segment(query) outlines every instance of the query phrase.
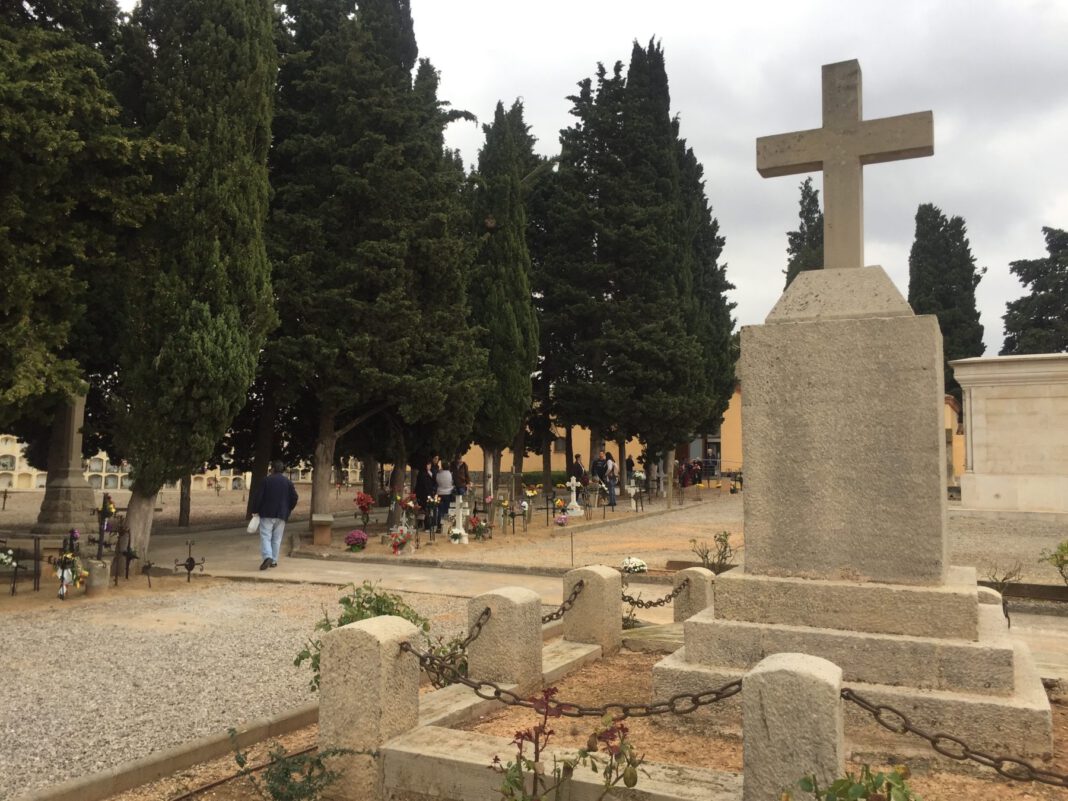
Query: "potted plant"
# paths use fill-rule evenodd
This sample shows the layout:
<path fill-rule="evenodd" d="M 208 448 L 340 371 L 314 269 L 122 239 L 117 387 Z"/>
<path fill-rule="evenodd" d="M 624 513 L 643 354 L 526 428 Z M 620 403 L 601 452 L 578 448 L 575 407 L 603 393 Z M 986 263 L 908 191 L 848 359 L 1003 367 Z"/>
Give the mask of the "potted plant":
<path fill-rule="evenodd" d="M 367 546 L 368 536 L 365 531 L 357 529 L 348 533 L 345 538 L 345 544 L 348 550 L 354 552 L 362 551 Z"/>

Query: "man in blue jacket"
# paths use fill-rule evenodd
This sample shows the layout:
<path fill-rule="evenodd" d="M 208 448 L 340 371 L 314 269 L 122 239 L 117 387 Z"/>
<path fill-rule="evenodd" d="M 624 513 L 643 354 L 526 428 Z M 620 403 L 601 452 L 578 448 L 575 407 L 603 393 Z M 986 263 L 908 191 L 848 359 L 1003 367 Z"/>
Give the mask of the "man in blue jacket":
<path fill-rule="evenodd" d="M 260 566 L 260 570 L 276 567 L 286 521 L 298 502 L 298 495 L 293 484 L 284 474 L 284 463 L 275 460 L 272 464 L 272 473 L 263 480 L 257 489 L 252 506 L 252 511 L 260 516 L 260 534 L 262 562 Z"/>

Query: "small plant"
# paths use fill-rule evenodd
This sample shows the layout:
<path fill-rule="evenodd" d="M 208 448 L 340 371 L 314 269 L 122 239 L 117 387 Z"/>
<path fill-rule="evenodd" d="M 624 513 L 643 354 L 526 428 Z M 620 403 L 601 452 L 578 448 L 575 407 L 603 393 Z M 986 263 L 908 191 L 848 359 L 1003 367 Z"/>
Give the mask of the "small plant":
<path fill-rule="evenodd" d="M 348 533 L 345 538 L 345 543 L 349 551 L 356 552 L 362 551 L 366 547 L 368 540 L 368 536 L 365 531 L 357 529 Z"/>
<path fill-rule="evenodd" d="M 621 568 L 621 572 L 628 574 L 646 573 L 648 569 L 647 564 L 641 559 L 634 557 L 627 557 L 622 561 Z"/>
<path fill-rule="evenodd" d="M 643 758 L 636 755 L 633 745 L 627 738 L 628 730 L 624 724 L 606 718 L 590 736 L 585 747 L 577 752 L 577 756 L 559 761 L 554 755 L 551 773 L 547 772 L 542 761 L 543 753 L 554 733 L 549 724 L 549 719 L 561 716 L 560 708 L 551 703 L 558 690 L 551 686 L 533 699 L 535 712 L 541 716 L 539 722 L 529 729 L 518 731 L 513 741 L 517 749 L 516 760 L 503 764 L 496 756 L 491 767 L 504 777 L 499 791 L 502 798 L 517 801 L 559 801 L 570 797 L 570 783 L 576 767 L 588 767 L 603 777 L 602 790 L 597 799 L 604 799 L 612 788 L 622 783 L 627 788 L 636 787 Z M 528 755 L 526 748 L 529 744 L 532 752 Z"/>
<path fill-rule="evenodd" d="M 341 774 L 326 767 L 325 760 L 355 753 L 349 749 L 332 748 L 314 752 L 290 755 L 282 745 L 276 744 L 269 752 L 270 760 L 263 771 L 262 780 L 256 776 L 256 768 L 248 766 L 248 754 L 241 750 L 237 742 L 237 731 L 231 727 L 228 731 L 239 771 L 237 775 L 246 777 L 256 793 L 262 798 L 271 801 L 316 801 L 322 797 L 322 792 L 340 778 Z"/>
<path fill-rule="evenodd" d="M 1054 551 L 1044 550 L 1040 556 L 1040 562 L 1051 564 L 1057 570 L 1065 584 L 1068 585 L 1068 539 L 1060 543 Z"/>
<path fill-rule="evenodd" d="M 0 567 L 4 567 L 9 566 L 13 567 L 18 566 L 14 555 L 14 551 L 10 549 L 4 551 L 0 551 Z"/>
<path fill-rule="evenodd" d="M 412 540 L 413 536 L 411 530 L 406 526 L 399 526 L 389 532 L 389 544 L 394 555 L 398 555 L 403 548 Z"/>
<path fill-rule="evenodd" d="M 466 677 L 468 673 L 468 664 L 466 648 L 462 637 L 456 636 L 448 640 L 441 636 L 434 639 L 426 636 L 427 651 L 447 664 L 449 669 L 440 673 L 428 671 L 429 678 L 433 686 L 439 689 L 454 683 L 454 675 Z"/>
<path fill-rule="evenodd" d="M 429 631 L 429 622 L 405 602 L 400 596 L 388 593 L 378 588 L 377 584 L 365 581 L 360 588 L 351 583 L 346 589 L 352 588 L 350 592 L 342 596 L 338 602 L 342 609 L 336 621 L 331 619 L 324 608 L 322 619 L 315 625 L 315 631 L 325 632 L 361 620 L 384 615 L 392 615 L 406 619 L 425 632 Z M 313 673 L 309 686 L 314 692 L 320 688 L 320 661 L 322 644 L 320 639 L 315 638 L 307 641 L 304 648 L 295 656 L 294 665 L 299 666 L 308 660 Z"/>
<path fill-rule="evenodd" d="M 467 525 L 472 537 L 477 541 L 485 540 L 488 537 L 490 528 L 487 522 L 483 520 L 476 515 L 471 515 L 467 521 Z"/>
<path fill-rule="evenodd" d="M 1017 583 L 1022 579 L 1022 565 L 1017 560 L 1012 567 L 1001 573 L 998 565 L 996 564 L 988 570 L 986 577 L 996 591 L 1003 595 L 1010 584 Z"/>
<path fill-rule="evenodd" d="M 921 801 L 920 796 L 912 792 L 905 782 L 911 775 L 909 768 L 905 765 L 897 765 L 888 773 L 880 772 L 873 774 L 868 765 L 862 765 L 860 777 L 848 772 L 844 778 L 837 779 L 825 788 L 821 788 L 815 777 L 811 775 L 802 778 L 798 783 L 799 790 L 820 801 L 857 801 L 857 799 L 869 799 L 869 801 Z M 788 791 L 784 791 L 780 801 L 792 801 L 792 794 Z"/>
<path fill-rule="evenodd" d="M 691 550 L 702 561 L 702 566 L 711 571 L 716 575 L 723 573 L 735 564 L 737 550 L 730 545 L 730 532 L 722 531 L 714 536 L 714 546 L 705 541 L 698 542 L 695 538 L 690 540 Z"/>
<path fill-rule="evenodd" d="M 462 529 L 458 528 L 451 528 L 449 534 L 449 538 L 451 542 L 456 543 L 460 543 L 462 539 L 464 533 Z"/>
<path fill-rule="evenodd" d="M 638 628 L 642 625 L 641 624 L 636 615 L 636 607 L 634 604 L 630 604 L 624 614 L 622 620 L 622 630 L 630 630 Z M 640 599 L 640 592 L 638 596 Z"/>
<path fill-rule="evenodd" d="M 372 496 L 363 492 L 358 492 L 355 498 L 355 503 L 360 513 L 363 526 L 368 526 L 370 519 L 370 513 L 374 506 L 374 500 Z"/>
<path fill-rule="evenodd" d="M 568 515 L 565 513 L 561 513 L 554 518 L 554 523 L 558 526 L 563 527 L 567 525 L 568 521 Z"/>

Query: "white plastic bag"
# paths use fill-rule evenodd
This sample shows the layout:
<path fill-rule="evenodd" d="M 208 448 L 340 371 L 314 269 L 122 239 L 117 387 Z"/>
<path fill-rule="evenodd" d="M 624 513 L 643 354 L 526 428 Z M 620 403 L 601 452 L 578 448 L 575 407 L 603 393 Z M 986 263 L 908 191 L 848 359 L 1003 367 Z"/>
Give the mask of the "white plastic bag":
<path fill-rule="evenodd" d="M 247 527 L 247 531 L 250 535 L 258 532 L 260 525 L 260 517 L 258 514 L 254 514 L 249 522 Z"/>

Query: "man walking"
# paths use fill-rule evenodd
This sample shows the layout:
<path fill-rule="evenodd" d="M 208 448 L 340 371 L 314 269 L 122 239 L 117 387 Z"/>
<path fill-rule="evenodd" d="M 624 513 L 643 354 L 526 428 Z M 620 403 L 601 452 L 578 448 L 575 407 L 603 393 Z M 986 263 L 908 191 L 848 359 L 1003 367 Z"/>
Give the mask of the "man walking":
<path fill-rule="evenodd" d="M 277 567 L 279 551 L 284 532 L 285 524 L 298 501 L 298 495 L 293 484 L 284 474 L 284 463 L 276 459 L 272 464 L 272 473 L 262 481 L 257 490 L 252 506 L 252 511 L 260 516 L 260 525 L 259 529 L 262 561 L 260 570 Z"/>

